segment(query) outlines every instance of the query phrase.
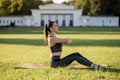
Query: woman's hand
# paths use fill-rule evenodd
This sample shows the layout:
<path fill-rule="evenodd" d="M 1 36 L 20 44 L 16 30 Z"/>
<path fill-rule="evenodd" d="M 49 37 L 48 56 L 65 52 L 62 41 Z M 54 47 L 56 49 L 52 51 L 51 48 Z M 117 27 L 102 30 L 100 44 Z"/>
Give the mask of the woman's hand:
<path fill-rule="evenodd" d="M 72 43 L 72 39 L 68 38 L 67 39 L 67 43 Z"/>

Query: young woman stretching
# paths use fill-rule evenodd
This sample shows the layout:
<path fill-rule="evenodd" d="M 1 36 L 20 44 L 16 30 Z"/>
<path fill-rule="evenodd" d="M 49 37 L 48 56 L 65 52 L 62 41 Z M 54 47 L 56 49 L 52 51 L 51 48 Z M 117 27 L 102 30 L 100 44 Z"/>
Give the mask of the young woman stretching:
<path fill-rule="evenodd" d="M 91 68 L 104 68 L 106 67 L 96 64 L 95 64 L 81 55 L 80 53 L 76 52 L 73 53 L 61 59 L 60 56 L 62 52 L 62 46 L 63 44 L 67 44 L 72 42 L 72 40 L 68 38 L 64 38 L 66 39 L 56 37 L 56 33 L 59 31 L 59 27 L 57 26 L 56 22 L 49 22 L 49 24 L 46 24 L 44 28 L 44 40 L 47 44 L 48 43 L 49 46 L 51 51 L 51 67 L 55 68 L 59 67 L 63 67 L 67 66 L 73 62 L 75 60 L 80 64 L 82 64 Z M 50 35 L 48 39 L 48 37 L 49 33 Z"/>

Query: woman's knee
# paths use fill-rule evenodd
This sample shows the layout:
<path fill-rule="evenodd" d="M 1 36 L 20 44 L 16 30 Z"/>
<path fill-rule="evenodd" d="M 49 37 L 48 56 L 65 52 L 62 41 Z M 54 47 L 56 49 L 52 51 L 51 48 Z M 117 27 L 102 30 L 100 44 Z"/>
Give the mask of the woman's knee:
<path fill-rule="evenodd" d="M 73 53 L 77 56 L 81 56 L 82 58 L 82 55 L 78 52 Z"/>
<path fill-rule="evenodd" d="M 80 54 L 78 52 L 73 52 L 75 53 L 70 54 L 75 56 L 78 55 Z"/>
<path fill-rule="evenodd" d="M 75 52 L 70 55 L 72 56 L 81 56 L 82 58 L 82 56 L 79 52 Z"/>

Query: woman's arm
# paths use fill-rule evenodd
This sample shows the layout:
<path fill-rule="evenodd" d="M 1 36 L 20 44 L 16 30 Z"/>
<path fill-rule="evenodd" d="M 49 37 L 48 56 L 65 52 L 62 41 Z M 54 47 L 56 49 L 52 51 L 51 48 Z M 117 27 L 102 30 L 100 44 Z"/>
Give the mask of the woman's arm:
<path fill-rule="evenodd" d="M 58 43 L 67 44 L 72 42 L 73 41 L 69 38 L 64 38 L 66 39 L 54 37 L 49 40 L 53 43 Z"/>

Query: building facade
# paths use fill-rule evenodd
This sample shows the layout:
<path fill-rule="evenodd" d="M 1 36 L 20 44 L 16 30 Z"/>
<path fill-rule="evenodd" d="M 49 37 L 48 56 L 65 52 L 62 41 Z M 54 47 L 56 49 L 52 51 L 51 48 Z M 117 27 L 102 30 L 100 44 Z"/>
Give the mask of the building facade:
<path fill-rule="evenodd" d="M 78 10 L 74 9 L 74 6 L 62 4 L 50 4 L 46 5 L 43 5 L 39 6 L 39 9 L 32 9 L 31 12 L 32 10 L 32 15 L 30 16 L 17 16 L 9 17 L 11 16 L 7 17 L 0 17 L 0 26 L 5 26 L 10 24 L 11 23 L 15 23 L 16 26 L 33 26 L 38 27 L 43 26 L 49 22 L 50 21 L 57 21 L 55 22 L 59 25 L 57 26 L 115 26 L 115 27 L 119 26 L 119 18 L 117 17 L 96 16 L 83 16 L 82 14 L 82 10 Z"/>

